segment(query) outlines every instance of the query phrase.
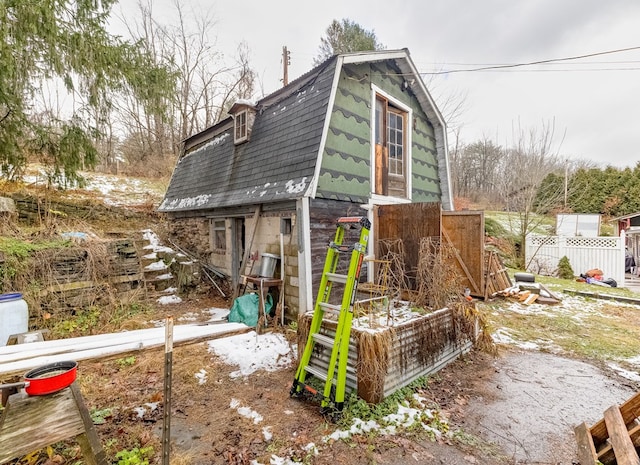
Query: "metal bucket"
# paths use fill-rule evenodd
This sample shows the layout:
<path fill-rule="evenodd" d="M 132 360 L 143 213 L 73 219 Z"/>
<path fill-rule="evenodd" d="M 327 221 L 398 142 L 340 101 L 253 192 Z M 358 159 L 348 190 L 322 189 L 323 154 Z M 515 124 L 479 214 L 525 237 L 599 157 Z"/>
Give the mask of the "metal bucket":
<path fill-rule="evenodd" d="M 277 255 L 266 253 L 261 254 L 261 260 L 259 272 L 259 277 L 273 278 L 275 272 L 277 261 L 281 258 Z"/>

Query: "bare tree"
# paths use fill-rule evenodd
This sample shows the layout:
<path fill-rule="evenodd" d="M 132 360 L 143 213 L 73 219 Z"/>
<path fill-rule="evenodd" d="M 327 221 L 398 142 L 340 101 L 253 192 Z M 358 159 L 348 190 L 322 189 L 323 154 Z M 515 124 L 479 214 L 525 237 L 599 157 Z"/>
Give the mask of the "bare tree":
<path fill-rule="evenodd" d="M 457 146 L 452 155 L 452 178 L 454 185 L 453 189 L 456 196 L 469 198 L 474 202 L 495 201 L 497 180 L 500 175 L 501 161 L 504 155 L 503 148 L 496 145 L 486 137 L 481 140 L 468 145 Z"/>
<path fill-rule="evenodd" d="M 538 194 L 541 183 L 547 175 L 554 172 L 561 173 L 565 172 L 566 160 L 560 157 L 555 146 L 554 138 L 555 133 L 553 120 L 542 124 L 541 128 L 532 128 L 525 130 L 519 126 L 514 127 L 513 138 L 514 146 L 506 151 L 499 168 L 502 175 L 498 178 L 498 192 L 505 199 L 507 211 L 517 212 L 517 227 L 512 229 L 517 231 L 518 241 L 521 245 L 518 257 L 521 261 L 524 257 L 524 248 L 527 236 L 540 226 L 543 219 L 540 213 L 549 208 L 549 204 L 558 202 L 563 194 L 562 189 L 547 193 L 544 199 L 545 205 L 541 204 Z"/>
<path fill-rule="evenodd" d="M 118 123 L 121 133 L 122 144 L 119 148 L 127 164 L 127 172 L 131 174 L 155 176 L 166 174 L 160 167 L 168 156 L 171 160 L 168 164 L 173 165 L 175 154 L 173 131 L 175 124 L 175 113 L 173 109 L 174 86 L 169 93 L 147 86 L 148 82 L 139 82 L 130 87 L 123 95 L 116 107 Z M 131 37 L 143 46 L 148 57 L 155 63 L 164 63 L 166 67 L 172 70 L 174 82 L 179 75 L 172 57 L 172 51 L 163 40 L 167 33 L 164 27 L 154 20 L 152 0 L 147 0 L 147 3 L 138 2 L 138 15 L 136 19 L 128 18 L 123 21 L 127 28 Z M 163 79 L 162 75 L 148 75 L 145 80 L 152 82 Z"/>
<path fill-rule="evenodd" d="M 226 112 L 235 99 L 242 98 L 249 99 L 254 91 L 255 72 L 250 68 L 248 47 L 242 43 L 238 48 L 238 55 L 231 67 L 226 65 L 223 53 L 217 49 L 214 37 L 215 20 L 209 12 L 187 11 L 182 0 L 174 0 L 175 24 L 169 25 L 161 24 L 153 18 L 152 0 L 139 3 L 139 18 L 137 22 L 127 21 L 130 34 L 135 38 L 145 43 L 149 54 L 158 62 L 171 63 L 176 75 L 176 92 L 166 96 L 163 102 L 168 108 L 168 118 L 162 119 L 156 115 L 144 112 L 135 98 L 129 99 L 120 109 L 129 129 L 124 138 L 127 142 L 123 150 L 128 159 L 137 158 L 132 162 L 149 166 L 144 159 L 151 155 L 163 171 L 165 166 L 173 166 L 181 148 L 182 140 L 216 123 L 225 116 Z M 162 158 L 169 158 L 167 163 Z"/>

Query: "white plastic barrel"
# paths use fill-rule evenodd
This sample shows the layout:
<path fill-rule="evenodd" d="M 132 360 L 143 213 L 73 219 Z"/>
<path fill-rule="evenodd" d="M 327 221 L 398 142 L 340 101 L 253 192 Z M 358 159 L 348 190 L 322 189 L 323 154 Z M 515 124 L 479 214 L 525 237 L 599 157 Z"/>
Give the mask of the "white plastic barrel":
<path fill-rule="evenodd" d="M 21 293 L 8 293 L 6 294 L 0 294 L 0 346 L 6 346 L 9 337 L 14 334 L 24 333 L 28 331 L 29 313 L 28 306 Z"/>

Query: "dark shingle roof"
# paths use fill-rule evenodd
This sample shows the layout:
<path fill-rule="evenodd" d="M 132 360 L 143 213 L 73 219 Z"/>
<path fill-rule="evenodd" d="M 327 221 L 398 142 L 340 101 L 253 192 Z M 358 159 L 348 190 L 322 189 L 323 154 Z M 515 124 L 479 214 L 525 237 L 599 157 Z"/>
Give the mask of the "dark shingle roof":
<path fill-rule="evenodd" d="M 159 210 L 169 212 L 199 210 L 293 199 L 303 196 L 313 177 L 334 76 L 336 58 L 327 61 L 282 89 L 264 98 L 256 104 L 257 111 L 250 141 L 235 146 L 233 142 L 233 122 L 230 117 L 202 133 L 211 132 L 211 137 L 198 147 L 190 151 L 180 159 L 175 169 L 167 192 Z"/>

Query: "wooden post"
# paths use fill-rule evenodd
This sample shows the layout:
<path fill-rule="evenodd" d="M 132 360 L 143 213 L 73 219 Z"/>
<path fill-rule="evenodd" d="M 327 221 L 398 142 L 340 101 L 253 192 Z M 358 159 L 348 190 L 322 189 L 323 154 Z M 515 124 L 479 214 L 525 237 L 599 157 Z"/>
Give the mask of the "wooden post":
<path fill-rule="evenodd" d="M 166 317 L 165 330 L 165 365 L 164 388 L 163 424 L 162 447 L 162 465 L 170 465 L 170 430 L 171 408 L 171 392 L 172 370 L 173 331 L 173 316 Z"/>
<path fill-rule="evenodd" d="M 618 406 L 614 404 L 604 412 L 604 419 L 615 456 L 617 465 L 640 465 L 640 458 L 636 452 L 634 445 L 630 437 L 623 417 Z"/>
<path fill-rule="evenodd" d="M 577 453 L 578 459 L 581 465 L 595 465 L 598 459 L 593 440 L 587 425 L 583 421 L 583 423 L 575 427 L 574 430 L 578 446 Z"/>
<path fill-rule="evenodd" d="M 245 252 L 240 266 L 239 274 L 244 274 L 246 266 L 253 244 L 253 242 L 257 228 L 261 210 L 261 205 L 257 205 L 254 213 L 253 222 L 253 226 L 251 231 L 250 238 L 249 242 L 245 248 Z M 235 300 L 239 294 L 239 283 L 234 287 L 231 300 Z"/>
<path fill-rule="evenodd" d="M 290 63 L 290 53 L 287 48 L 287 46 L 283 46 L 282 60 L 283 62 L 283 86 L 289 85 L 288 84 L 288 66 Z"/>

